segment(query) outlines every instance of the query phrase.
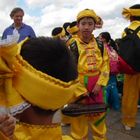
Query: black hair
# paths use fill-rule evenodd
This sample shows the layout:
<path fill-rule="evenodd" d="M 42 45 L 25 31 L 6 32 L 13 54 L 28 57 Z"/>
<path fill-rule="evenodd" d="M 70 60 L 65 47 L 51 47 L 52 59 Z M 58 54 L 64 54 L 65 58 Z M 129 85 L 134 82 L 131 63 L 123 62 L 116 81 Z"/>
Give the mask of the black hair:
<path fill-rule="evenodd" d="M 108 44 L 111 39 L 110 33 L 108 32 L 103 32 L 99 34 L 103 37 L 101 38 L 104 38 Z"/>
<path fill-rule="evenodd" d="M 136 4 L 132 6 L 131 5 L 130 9 L 140 9 L 140 4 Z"/>
<path fill-rule="evenodd" d="M 53 29 L 52 32 L 52 36 L 55 36 L 62 32 L 63 28 L 61 27 L 57 27 Z"/>
<path fill-rule="evenodd" d="M 119 47 L 121 42 L 121 38 L 116 38 L 115 41 L 117 48 L 117 50 L 118 54 L 120 50 L 119 51 L 120 47 Z"/>
<path fill-rule="evenodd" d="M 76 79 L 78 75 L 76 63 L 75 62 L 72 54 L 68 48 L 67 48 L 65 43 L 59 39 L 56 39 L 48 37 L 39 37 L 37 38 L 32 38 L 26 41 L 22 46 L 21 51 L 21 55 L 23 58 L 25 60 L 30 64 L 36 69 L 42 72 L 52 76 L 56 78 L 66 82 Z"/>
<path fill-rule="evenodd" d="M 105 39 L 107 43 L 109 43 L 113 48 L 114 49 L 117 51 L 117 47 L 115 42 L 111 37 L 110 33 L 108 32 L 104 32 L 100 33 L 101 37 Z"/>
<path fill-rule="evenodd" d="M 74 21 L 70 23 L 69 27 L 71 28 L 77 25 L 77 21 Z"/>
<path fill-rule="evenodd" d="M 18 7 L 17 7 L 15 8 L 11 11 L 10 15 L 11 19 L 15 14 L 16 13 L 21 11 L 21 13 L 22 11 L 24 15 L 24 10 L 22 8 Z"/>
<path fill-rule="evenodd" d="M 121 40 L 121 38 L 116 38 L 115 41 L 115 42 L 119 47 Z"/>
<path fill-rule="evenodd" d="M 140 4 L 136 4 L 132 6 L 131 5 L 130 9 L 140 9 Z M 140 16 L 131 16 L 132 21 L 133 20 L 137 20 L 140 21 Z"/>
<path fill-rule="evenodd" d="M 67 29 L 68 26 L 70 26 L 70 22 L 65 22 L 63 25 L 63 27 L 65 30 L 67 37 L 69 34 L 66 29 Z"/>

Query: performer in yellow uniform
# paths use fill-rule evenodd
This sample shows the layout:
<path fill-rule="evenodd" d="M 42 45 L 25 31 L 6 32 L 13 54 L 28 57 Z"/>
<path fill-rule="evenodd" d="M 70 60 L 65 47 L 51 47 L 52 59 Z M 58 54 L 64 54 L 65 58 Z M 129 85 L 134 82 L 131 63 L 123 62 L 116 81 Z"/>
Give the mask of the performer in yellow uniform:
<path fill-rule="evenodd" d="M 107 52 L 105 48 L 103 48 L 103 54 L 102 54 L 100 49 L 99 48 L 95 38 L 93 34 L 92 33 L 95 28 L 95 26 L 99 21 L 100 23 L 100 19 L 93 10 L 89 9 L 86 9 L 82 11 L 77 15 L 77 25 L 79 29 L 79 31 L 77 37 L 75 37 L 76 44 L 78 51 L 78 55 L 76 55 L 77 62 L 78 66 L 78 72 L 80 81 L 84 88 L 86 88 L 90 93 L 94 94 L 95 100 L 94 102 L 90 97 L 86 99 L 85 104 L 103 103 L 104 102 L 102 92 L 102 86 L 106 86 L 107 83 L 109 78 L 109 58 Z M 106 138 L 106 132 L 105 117 L 105 113 L 102 113 L 95 116 L 94 114 L 84 115 L 71 119 L 71 136 L 76 140 L 87 140 L 88 134 L 88 125 L 89 123 L 93 133 L 93 139 L 96 140 L 105 140 Z M 73 46 L 71 46 L 71 50 L 74 51 Z"/>
<path fill-rule="evenodd" d="M 136 123 L 136 119 L 137 109 L 138 102 L 140 95 L 140 75 L 138 72 L 137 74 L 131 75 L 125 74 L 124 80 L 124 84 L 122 100 L 122 122 L 125 127 L 126 130 L 131 130 L 132 127 L 135 127 Z M 130 20 L 131 24 L 127 27 L 130 29 L 134 30 L 138 27 L 140 26 L 140 4 L 136 4 L 127 9 L 124 8 L 122 13 L 127 20 Z M 137 35 L 138 35 L 140 39 L 140 30 Z M 125 34 L 122 35 L 125 36 Z"/>
<path fill-rule="evenodd" d="M 3 42 L 0 46 L 0 93 L 0 105 L 7 106 L 9 113 L 16 117 L 18 121 L 17 122 L 13 138 L 13 140 L 63 140 L 71 140 L 71 138 L 67 136 L 62 137 L 61 127 L 60 123 L 54 117 L 55 112 L 64 105 L 70 102 L 79 96 L 86 92 L 86 91 L 80 84 L 77 78 L 77 74 L 76 65 L 73 60 L 70 52 L 67 48 L 62 41 L 56 39 L 41 37 L 37 38 L 25 40 L 19 44 L 14 43 L 6 44 L 5 46 Z M 4 136 L 3 140 L 9 139 Z"/>

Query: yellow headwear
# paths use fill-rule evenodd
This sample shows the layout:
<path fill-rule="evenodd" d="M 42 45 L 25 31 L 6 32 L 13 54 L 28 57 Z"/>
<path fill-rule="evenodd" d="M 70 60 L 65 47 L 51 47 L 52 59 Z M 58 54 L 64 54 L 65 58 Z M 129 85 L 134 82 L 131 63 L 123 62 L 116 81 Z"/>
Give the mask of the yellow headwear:
<path fill-rule="evenodd" d="M 79 30 L 79 29 L 76 25 L 72 27 L 68 26 L 67 29 L 67 31 L 72 35 L 78 32 Z"/>
<path fill-rule="evenodd" d="M 82 18 L 86 17 L 90 17 L 94 19 L 96 23 L 99 21 L 99 18 L 94 11 L 95 10 L 90 9 L 87 9 L 80 11 L 78 15 L 77 16 L 77 21 L 78 21 Z"/>
<path fill-rule="evenodd" d="M 59 33 L 55 35 L 52 35 L 52 37 L 56 38 L 60 37 L 64 37 L 65 35 L 65 30 L 66 29 L 62 28 L 62 31 Z"/>
<path fill-rule="evenodd" d="M 128 8 L 130 9 L 124 8 L 123 9 L 122 14 L 124 17 L 125 18 L 128 20 L 130 20 L 130 17 L 133 16 L 140 16 L 140 9 L 132 9 Z"/>
<path fill-rule="evenodd" d="M 33 68 L 27 61 L 23 60 L 22 56 L 19 53 L 20 48 L 22 47 L 23 41 L 22 43 L 10 45 L 11 46 L 0 47 L 0 81 L 0 97 L 2 97 L 1 95 L 6 95 L 6 97 L 0 98 L 0 104 L 2 103 L 5 98 L 8 108 L 10 105 L 10 109 L 16 114 L 16 110 L 18 112 L 22 110 L 22 108 L 26 108 L 26 101 L 41 108 L 46 109 L 50 109 L 54 110 L 59 108 L 66 104 L 76 97 L 86 92 L 85 88 L 81 87 L 79 83 L 78 79 L 68 82 L 64 82 L 60 80 L 46 74 Z"/>

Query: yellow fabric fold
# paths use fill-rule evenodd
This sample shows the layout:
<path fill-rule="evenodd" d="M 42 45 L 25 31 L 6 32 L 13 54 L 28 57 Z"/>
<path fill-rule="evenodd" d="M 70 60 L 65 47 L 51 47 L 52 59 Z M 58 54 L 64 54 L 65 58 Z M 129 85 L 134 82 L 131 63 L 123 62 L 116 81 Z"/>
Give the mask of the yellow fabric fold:
<path fill-rule="evenodd" d="M 95 12 L 93 11 L 95 10 L 90 9 L 86 9 L 84 10 L 83 10 L 80 12 L 79 13 L 77 16 L 77 21 L 78 21 L 82 18 L 86 17 L 90 17 L 94 19 L 96 23 L 99 22 L 100 18 L 99 20 L 99 16 L 97 16 Z"/>
<path fill-rule="evenodd" d="M 39 71 L 34 68 L 20 56 L 19 51 L 23 43 L 20 43 L 20 45 L 15 44 L 11 46 L 8 46 L 0 48 L 0 52 L 2 52 L 0 58 L 0 78 L 1 76 L 0 83 L 0 93 L 5 95 L 7 106 L 11 107 L 11 108 L 19 105 L 27 101 L 32 104 L 44 109 L 50 109 L 54 110 L 59 108 L 66 104 L 76 97 L 86 92 L 86 90 L 82 88 L 81 89 L 79 84 L 80 84 L 78 79 L 68 82 L 64 82 L 60 80 L 43 73 Z M 3 102 L 0 99 L 0 103 Z"/>
<path fill-rule="evenodd" d="M 78 32 L 79 30 L 80 29 L 76 26 L 70 27 L 72 28 L 68 27 L 67 30 L 71 35 L 72 33 L 72 35 Z"/>
<path fill-rule="evenodd" d="M 56 125 L 48 126 L 42 125 L 44 126 L 40 125 L 33 125 L 22 123 L 18 124 L 17 123 L 16 127 L 13 140 L 72 140 L 72 138 L 68 136 L 62 136 L 62 134 L 61 125 L 57 125 L 56 123 Z M 5 138 L 4 140 L 6 140 Z"/>
<path fill-rule="evenodd" d="M 131 9 L 123 8 L 122 14 L 124 17 L 125 18 L 128 20 L 129 20 L 131 16 L 140 16 L 140 9 Z"/>
<path fill-rule="evenodd" d="M 69 101 L 69 99 L 73 98 L 74 93 L 73 91 L 75 90 L 78 83 L 78 80 L 72 81 L 67 83 L 54 78 L 48 75 L 36 70 L 30 65 L 25 61 L 23 60 L 21 56 L 17 56 L 17 61 L 15 64 L 18 69 L 19 69 L 16 75 L 16 79 L 13 84 L 14 84 L 15 89 L 26 99 L 33 104 L 45 109 L 56 109 L 61 107 Z M 29 93 L 30 90 L 30 95 Z"/>

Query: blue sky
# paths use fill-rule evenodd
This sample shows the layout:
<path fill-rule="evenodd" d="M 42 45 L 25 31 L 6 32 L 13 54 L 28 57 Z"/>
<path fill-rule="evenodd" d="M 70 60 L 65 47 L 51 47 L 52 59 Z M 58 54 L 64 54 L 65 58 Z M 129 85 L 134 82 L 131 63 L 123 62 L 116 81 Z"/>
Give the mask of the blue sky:
<path fill-rule="evenodd" d="M 17 4 L 19 7 L 23 7 L 24 10 L 31 16 L 40 16 L 41 14 L 41 12 L 40 7 L 33 7 L 29 6 L 25 0 L 17 0 Z"/>
<path fill-rule="evenodd" d="M 51 34 L 52 29 L 57 26 L 62 26 L 64 22 L 71 22 L 75 20 L 78 13 L 80 11 L 86 8 L 88 8 L 92 9 L 103 19 L 104 23 L 103 28 L 98 30 L 95 30 L 94 33 L 96 35 L 103 31 L 109 31 L 111 34 L 113 38 L 117 38 L 121 37 L 122 30 L 130 23 L 124 19 L 121 14 L 123 8 L 125 7 L 127 8 L 137 3 L 139 3 L 139 0 L 114 0 L 116 1 L 110 0 L 58 0 L 0 0 L 0 14 L 1 12 L 0 19 L 1 23 L 0 30 L 0 34 L 2 34 L 3 30 L 13 22 L 10 18 L 9 15 L 11 11 L 14 7 L 20 7 L 24 9 L 25 13 L 25 15 L 23 21 L 25 23 L 32 26 L 38 36 L 50 36 Z"/>

